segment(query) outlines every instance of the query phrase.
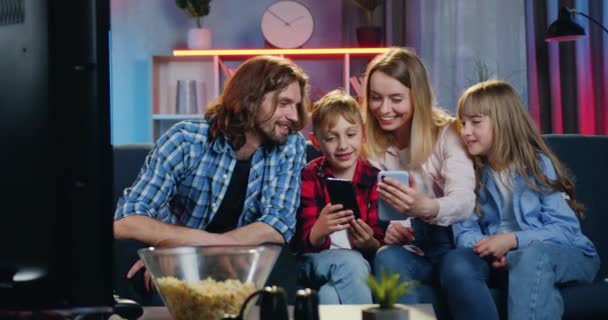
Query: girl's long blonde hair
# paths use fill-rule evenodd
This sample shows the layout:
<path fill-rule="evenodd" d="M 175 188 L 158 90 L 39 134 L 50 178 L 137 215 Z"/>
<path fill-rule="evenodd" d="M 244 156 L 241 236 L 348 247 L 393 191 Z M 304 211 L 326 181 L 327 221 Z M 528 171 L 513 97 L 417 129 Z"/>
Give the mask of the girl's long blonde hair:
<path fill-rule="evenodd" d="M 568 203 L 578 216 L 583 217 L 584 207 L 575 201 L 575 191 L 573 179 L 568 173 L 566 169 L 546 144 L 525 109 L 519 96 L 513 87 L 505 81 L 489 80 L 477 84 L 467 89 L 459 99 L 457 111 L 458 118 L 462 120 L 464 116 L 482 115 L 487 116 L 492 123 L 493 137 L 493 144 L 491 150 L 493 167 L 500 170 L 513 164 L 516 170 L 524 179 L 529 187 L 538 192 L 560 191 L 568 195 Z M 551 180 L 544 174 L 540 163 L 539 154 L 544 154 L 549 158 L 556 172 L 556 180 Z M 476 186 L 476 192 L 483 187 L 480 180 L 483 163 L 487 161 L 487 157 L 475 157 L 474 161 L 477 181 Z"/>
<path fill-rule="evenodd" d="M 410 162 L 408 167 L 413 169 L 417 168 L 431 156 L 434 146 L 441 128 L 454 122 L 454 118 L 439 108 L 434 106 L 434 98 L 427 72 L 421 59 L 410 49 L 393 47 L 386 52 L 375 57 L 368 65 L 366 72 L 364 108 L 367 138 L 367 151 L 370 158 L 380 158 L 390 146 L 394 144 L 394 139 L 390 132 L 384 131 L 380 126 L 369 110 L 370 84 L 370 77 L 375 72 L 381 72 L 397 80 L 410 89 L 410 101 L 413 111 L 410 129 L 410 141 L 408 150 Z"/>

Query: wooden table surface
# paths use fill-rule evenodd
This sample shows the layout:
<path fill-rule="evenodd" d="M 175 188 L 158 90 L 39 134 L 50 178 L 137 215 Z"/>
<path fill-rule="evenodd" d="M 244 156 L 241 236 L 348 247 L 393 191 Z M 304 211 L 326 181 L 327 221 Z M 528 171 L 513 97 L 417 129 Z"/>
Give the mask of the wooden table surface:
<path fill-rule="evenodd" d="M 361 320 L 361 310 L 375 305 L 319 305 L 320 315 L 320 320 L 343 320 L 341 319 L 357 320 Z M 412 305 L 399 305 L 402 307 L 410 311 L 410 320 L 432 320 L 436 318 L 431 304 L 416 304 Z M 138 320 L 171 320 L 172 318 L 166 307 L 145 307 L 143 316 Z M 256 305 L 252 309 L 247 320 L 259 320 L 259 312 Z M 109 320 L 120 320 L 121 318 L 115 315 L 113 315 Z M 290 316 L 292 317 L 293 307 L 289 307 Z"/>

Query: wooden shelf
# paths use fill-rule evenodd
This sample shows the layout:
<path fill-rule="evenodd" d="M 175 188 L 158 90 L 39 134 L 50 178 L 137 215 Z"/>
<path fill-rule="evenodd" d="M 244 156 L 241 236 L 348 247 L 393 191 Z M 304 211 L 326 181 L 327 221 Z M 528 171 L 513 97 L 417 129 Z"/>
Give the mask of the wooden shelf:
<path fill-rule="evenodd" d="M 203 118 L 203 114 L 153 114 L 152 117 L 153 120 L 182 120 L 201 119 Z"/>
<path fill-rule="evenodd" d="M 173 124 L 181 120 L 194 119 L 201 119 L 206 110 L 207 105 L 220 94 L 227 74 L 233 71 L 237 64 L 250 57 L 260 55 L 272 55 L 287 56 L 303 66 L 313 63 L 341 63 L 342 75 L 333 74 L 335 80 L 329 80 L 333 88 L 342 87 L 349 95 L 354 88 L 351 84 L 351 61 L 356 66 L 365 65 L 370 58 L 390 48 L 303 48 L 301 49 L 223 49 L 201 50 L 174 50 L 172 56 L 153 56 L 151 60 L 152 126 L 154 141 Z M 176 114 L 176 93 L 178 80 L 195 80 L 197 84 L 197 99 L 199 108 L 197 114 Z M 361 75 L 361 68 L 355 68 L 354 74 Z"/>
<path fill-rule="evenodd" d="M 173 50 L 173 56 L 245 56 L 268 55 L 287 55 L 310 56 L 341 55 L 375 55 L 386 51 L 390 48 L 304 48 L 300 49 L 221 49 L 199 50 Z"/>

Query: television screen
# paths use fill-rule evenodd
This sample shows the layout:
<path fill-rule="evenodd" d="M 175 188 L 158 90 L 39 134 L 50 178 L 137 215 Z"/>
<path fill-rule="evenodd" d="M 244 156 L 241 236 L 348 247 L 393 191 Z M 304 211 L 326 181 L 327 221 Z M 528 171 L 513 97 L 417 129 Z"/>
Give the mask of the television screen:
<path fill-rule="evenodd" d="M 0 138 L 2 150 L 0 158 L 1 209 L 0 220 L 0 310 L 30 310 L 109 306 L 113 304 L 112 284 L 112 170 L 109 115 L 109 64 L 108 60 L 109 0 L 0 0 Z"/>

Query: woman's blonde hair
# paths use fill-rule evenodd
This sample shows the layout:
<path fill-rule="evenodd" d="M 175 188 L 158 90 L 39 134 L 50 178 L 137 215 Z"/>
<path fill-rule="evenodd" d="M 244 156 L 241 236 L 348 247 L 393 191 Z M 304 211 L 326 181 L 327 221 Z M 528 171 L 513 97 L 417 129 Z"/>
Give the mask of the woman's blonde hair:
<path fill-rule="evenodd" d="M 457 111 L 458 118 L 462 120 L 464 116 L 482 115 L 487 116 L 492 123 L 493 137 L 493 143 L 491 150 L 493 166 L 499 169 L 503 169 L 513 164 L 516 170 L 524 179 L 529 187 L 538 192 L 547 192 L 555 190 L 566 193 L 568 197 L 567 201 L 570 206 L 579 216 L 583 217 L 584 207 L 575 201 L 575 191 L 573 179 L 562 164 L 544 141 L 530 117 L 524 108 L 522 101 L 513 87 L 508 82 L 497 80 L 489 80 L 477 84 L 467 89 L 459 99 Z M 539 154 L 544 154 L 549 158 L 556 172 L 556 180 L 551 180 L 544 174 L 540 163 Z M 488 160 L 484 157 L 474 157 L 477 182 L 476 191 L 483 187 L 480 180 L 483 162 Z M 462 130 L 461 123 L 458 128 Z"/>
<path fill-rule="evenodd" d="M 393 47 L 386 52 L 375 57 L 368 65 L 366 72 L 364 109 L 367 132 L 367 150 L 370 158 L 379 158 L 383 155 L 387 148 L 394 144 L 394 139 L 392 135 L 382 129 L 375 118 L 369 112 L 370 82 L 371 75 L 375 72 L 381 72 L 394 79 L 410 89 L 411 106 L 413 110 L 410 129 L 409 157 L 410 159 L 409 168 L 416 168 L 426 161 L 431 155 L 440 130 L 445 126 L 454 122 L 454 118 L 434 105 L 434 98 L 429 78 L 424 65 L 420 58 L 410 49 Z"/>

